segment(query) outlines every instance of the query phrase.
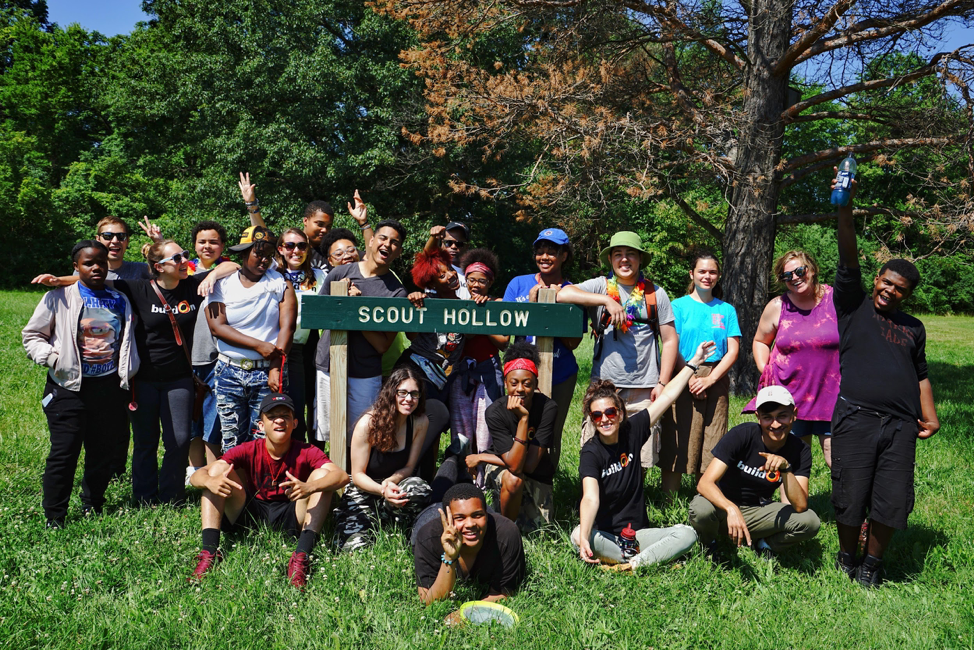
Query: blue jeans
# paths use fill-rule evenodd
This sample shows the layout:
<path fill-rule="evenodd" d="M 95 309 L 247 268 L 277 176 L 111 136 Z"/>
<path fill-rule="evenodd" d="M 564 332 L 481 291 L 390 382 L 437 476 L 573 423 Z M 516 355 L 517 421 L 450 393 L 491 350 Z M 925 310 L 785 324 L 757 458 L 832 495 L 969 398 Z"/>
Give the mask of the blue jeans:
<path fill-rule="evenodd" d="M 272 392 L 268 385 L 268 368 L 247 370 L 217 360 L 215 369 L 216 381 L 216 407 L 220 419 L 223 452 L 245 442 L 264 437 L 257 425 L 259 421 L 259 405 L 263 398 Z M 286 392 L 286 368 L 282 373 L 282 382 Z"/>
<path fill-rule="evenodd" d="M 198 365 L 193 367 L 194 374 L 208 385 L 211 389 L 204 400 L 201 418 L 193 422 L 192 439 L 201 438 L 207 443 L 214 445 L 221 444 L 222 440 L 220 421 L 217 411 L 217 402 L 215 389 L 216 381 L 215 368 L 216 362 L 203 365 Z"/>

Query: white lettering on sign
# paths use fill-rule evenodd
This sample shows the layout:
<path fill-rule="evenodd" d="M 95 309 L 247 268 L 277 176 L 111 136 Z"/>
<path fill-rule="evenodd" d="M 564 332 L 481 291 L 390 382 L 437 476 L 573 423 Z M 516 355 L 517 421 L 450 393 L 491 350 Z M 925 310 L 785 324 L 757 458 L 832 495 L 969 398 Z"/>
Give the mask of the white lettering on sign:
<path fill-rule="evenodd" d="M 508 327 L 511 323 L 512 319 L 512 315 L 510 311 L 505 310 L 500 313 L 500 322 L 501 326 Z"/>
<path fill-rule="evenodd" d="M 444 309 L 443 316 L 443 321 L 444 325 L 452 324 L 456 325 L 456 309 Z"/>
<path fill-rule="evenodd" d="M 496 326 L 497 322 L 496 321 L 492 321 L 491 315 L 492 314 L 488 311 L 486 315 L 486 325 L 491 326 Z"/>
<path fill-rule="evenodd" d="M 526 327 L 528 322 L 528 312 L 524 311 L 516 311 L 515 314 L 515 327 Z"/>
<path fill-rule="evenodd" d="M 495 327 L 499 325 L 503 327 L 509 327 L 513 323 L 515 327 L 522 328 L 528 326 L 530 312 L 518 310 L 502 310 L 497 314 L 493 314 L 489 311 L 479 313 L 477 309 L 461 308 L 446 308 L 443 312 L 443 326 L 460 326 Z M 358 310 L 358 321 L 362 324 L 398 323 L 410 324 L 414 321 L 415 312 L 419 312 L 419 326 L 424 324 L 426 308 L 403 307 L 361 306 Z M 494 316 L 498 316 L 499 322 L 494 320 Z"/>
<path fill-rule="evenodd" d="M 404 309 L 401 314 L 401 319 L 402 323 L 407 324 L 412 322 L 414 314 L 412 308 L 409 308 L 408 311 Z"/>
<path fill-rule="evenodd" d="M 384 317 L 385 309 L 381 307 L 374 307 L 372 316 L 374 323 L 380 323 L 384 321 Z"/>
<path fill-rule="evenodd" d="M 470 310 L 466 309 L 462 309 L 459 313 L 458 318 L 458 323 L 461 325 L 465 325 L 469 324 L 470 320 Z"/>
<path fill-rule="evenodd" d="M 471 317 L 471 324 L 475 326 L 483 326 L 484 322 L 477 319 L 478 313 L 477 311 L 474 311 Z"/>
<path fill-rule="evenodd" d="M 398 308 L 394 307 L 390 307 L 387 312 L 386 316 L 387 320 L 390 324 L 398 322 L 399 318 L 399 312 Z"/>
<path fill-rule="evenodd" d="M 359 307 L 359 323 L 368 323 L 370 319 L 369 307 L 365 306 Z"/>

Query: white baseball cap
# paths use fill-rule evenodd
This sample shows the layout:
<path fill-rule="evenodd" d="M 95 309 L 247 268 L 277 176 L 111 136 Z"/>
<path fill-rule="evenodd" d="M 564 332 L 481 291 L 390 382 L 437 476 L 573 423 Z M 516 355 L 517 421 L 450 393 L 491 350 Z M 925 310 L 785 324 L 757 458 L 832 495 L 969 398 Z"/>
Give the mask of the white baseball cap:
<path fill-rule="evenodd" d="M 776 385 L 765 387 L 758 392 L 756 399 L 756 408 L 761 408 L 761 406 L 767 403 L 774 403 L 786 406 L 795 404 L 793 396 L 786 388 Z"/>

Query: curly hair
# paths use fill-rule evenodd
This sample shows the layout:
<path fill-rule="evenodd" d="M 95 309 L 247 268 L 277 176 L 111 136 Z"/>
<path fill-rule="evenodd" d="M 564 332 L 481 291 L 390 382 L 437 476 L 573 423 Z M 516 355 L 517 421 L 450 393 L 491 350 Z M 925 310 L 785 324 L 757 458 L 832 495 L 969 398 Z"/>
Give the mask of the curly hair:
<path fill-rule="evenodd" d="M 505 364 L 515 359 L 522 358 L 532 361 L 536 366 L 540 365 L 540 356 L 537 348 L 535 345 L 524 340 L 518 340 L 508 345 L 504 354 L 504 362 Z"/>
<path fill-rule="evenodd" d="M 371 408 L 371 418 L 369 426 L 368 437 L 370 446 L 381 452 L 388 452 L 394 450 L 396 446 L 398 412 L 396 398 L 396 392 L 403 383 L 411 378 L 419 386 L 420 398 L 413 414 L 415 416 L 425 414 L 425 379 L 418 371 L 407 364 L 394 369 L 389 378 L 383 386 L 376 400 Z"/>
<path fill-rule="evenodd" d="M 887 261 L 879 270 L 878 275 L 881 276 L 888 270 L 901 276 L 910 284 L 911 292 L 920 283 L 921 277 L 917 267 L 911 262 L 905 259 L 898 258 Z"/>
<path fill-rule="evenodd" d="M 780 281 L 779 277 L 784 271 L 784 267 L 786 263 L 794 259 L 798 260 L 802 266 L 805 266 L 813 275 L 811 283 L 813 287 L 815 296 L 818 297 L 821 290 L 819 274 L 819 268 L 813 256 L 808 252 L 801 250 L 790 250 L 781 255 L 775 262 L 773 266 L 773 280 L 780 286 L 787 290 L 787 285 Z"/>
<path fill-rule="evenodd" d="M 459 265 L 461 269 L 463 269 L 465 274 L 468 266 L 478 262 L 483 264 L 489 268 L 496 279 L 500 269 L 500 264 L 497 256 L 490 250 L 483 248 L 476 248 L 470 250 L 463 256 Z"/>
<path fill-rule="evenodd" d="M 589 418 L 591 404 L 595 401 L 601 399 L 612 399 L 616 407 L 620 412 L 622 417 L 620 424 L 624 423 L 627 419 L 626 410 L 622 400 L 618 395 L 616 387 L 611 381 L 598 379 L 594 379 L 590 384 L 583 399 L 583 418 Z"/>
<path fill-rule="evenodd" d="M 451 260 L 448 253 L 442 249 L 437 249 L 434 251 L 428 252 L 424 250 L 417 253 L 415 261 L 411 269 L 411 274 L 413 281 L 417 287 L 424 290 L 435 280 L 439 277 L 441 264 L 447 268 L 452 268 Z"/>
<path fill-rule="evenodd" d="M 331 247 L 335 242 L 342 240 L 349 240 L 357 249 L 359 245 L 352 231 L 346 228 L 333 228 L 326 233 L 322 239 L 319 248 L 320 252 L 327 258 Z"/>
<path fill-rule="evenodd" d="M 198 234 L 203 231 L 212 230 L 216 232 L 220 241 L 224 246 L 227 242 L 227 233 L 224 227 L 218 222 L 211 220 L 204 220 L 196 223 L 191 232 L 191 239 L 194 246 L 196 245 Z"/>
<path fill-rule="evenodd" d="M 713 296 L 719 299 L 723 299 L 723 291 L 719 281 L 719 277 L 721 273 L 721 264 L 713 252 L 707 250 L 698 252 L 693 256 L 690 267 L 691 271 L 695 270 L 699 261 L 704 260 L 713 260 L 717 266 L 718 277 L 718 281 L 713 288 L 712 292 Z M 686 292 L 687 295 L 693 294 L 695 286 L 692 279 L 688 285 Z"/>
<path fill-rule="evenodd" d="M 159 277 L 159 272 L 154 266 L 165 258 L 163 253 L 166 246 L 175 242 L 170 239 L 165 239 L 154 243 L 143 246 L 142 253 L 147 260 L 150 278 L 155 279 Z"/>

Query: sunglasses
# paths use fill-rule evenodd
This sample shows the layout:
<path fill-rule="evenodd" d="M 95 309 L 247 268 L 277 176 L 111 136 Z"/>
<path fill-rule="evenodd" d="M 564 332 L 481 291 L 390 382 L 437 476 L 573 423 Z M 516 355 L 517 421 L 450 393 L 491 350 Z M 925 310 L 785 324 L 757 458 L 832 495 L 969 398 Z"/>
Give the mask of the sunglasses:
<path fill-rule="evenodd" d="M 414 400 L 418 400 L 421 396 L 420 391 L 416 391 L 396 390 L 396 396 L 400 399 L 404 399 L 408 397 Z"/>
<path fill-rule="evenodd" d="M 181 264 L 183 260 L 188 261 L 191 259 L 191 252 L 184 250 L 169 257 L 159 260 L 159 264 L 165 263 L 169 261 L 173 261 L 177 265 Z"/>
<path fill-rule="evenodd" d="M 592 411 L 590 415 L 592 422 L 599 422 L 604 417 L 608 418 L 610 421 L 615 419 L 619 414 L 617 407 L 610 407 L 602 411 Z"/>
<path fill-rule="evenodd" d="M 806 276 L 807 272 L 807 266 L 801 266 L 791 271 L 786 272 L 779 274 L 778 279 L 782 282 L 788 282 L 792 281 L 793 277 L 797 277 L 798 279 L 802 279 Z"/>
<path fill-rule="evenodd" d="M 296 249 L 299 251 L 306 251 L 308 248 L 308 242 L 285 242 L 280 245 L 288 251 L 292 251 Z"/>
<path fill-rule="evenodd" d="M 453 239 L 444 239 L 442 242 L 443 247 L 448 247 L 460 249 L 464 248 L 468 244 L 465 242 Z"/>
<path fill-rule="evenodd" d="M 112 241 L 113 238 L 118 240 L 119 242 L 123 242 L 127 240 L 129 236 L 127 232 L 112 232 L 107 231 L 97 234 L 98 238 L 108 242 Z"/>

